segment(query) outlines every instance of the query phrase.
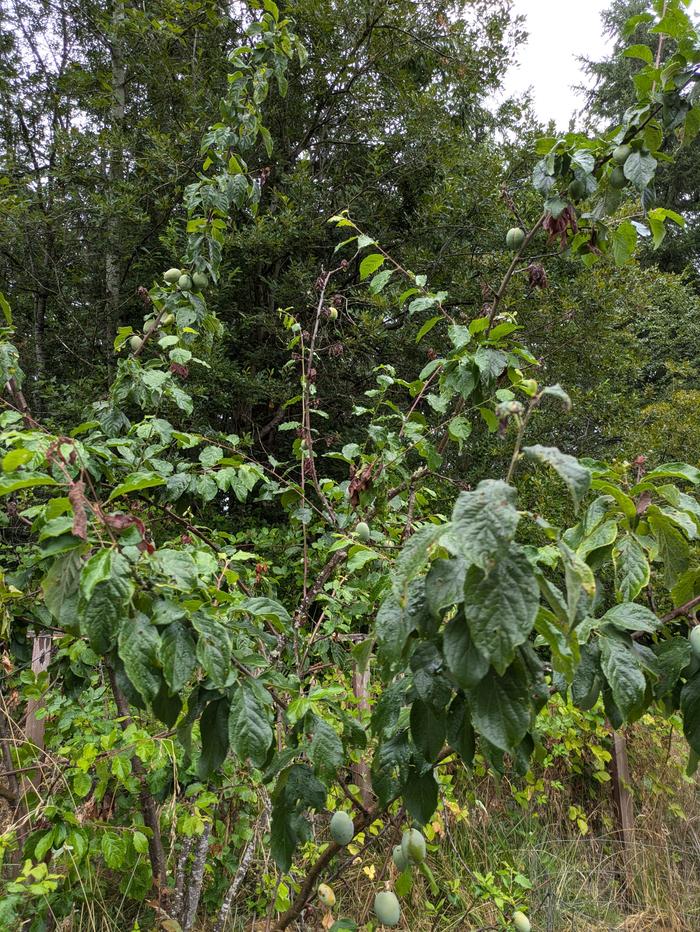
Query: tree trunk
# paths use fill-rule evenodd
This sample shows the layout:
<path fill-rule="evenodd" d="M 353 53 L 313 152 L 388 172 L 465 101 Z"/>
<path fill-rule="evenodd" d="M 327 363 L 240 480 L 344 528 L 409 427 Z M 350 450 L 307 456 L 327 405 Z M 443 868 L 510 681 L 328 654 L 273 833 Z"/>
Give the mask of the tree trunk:
<path fill-rule="evenodd" d="M 360 791 L 360 795 L 363 803 L 366 807 L 370 807 L 374 801 L 374 796 L 371 784 L 370 768 L 365 756 L 359 762 L 353 765 L 352 769 L 353 779 Z M 353 693 L 358 700 L 358 707 L 361 712 L 369 712 L 369 700 L 370 670 L 368 661 L 364 670 L 360 670 L 356 665 L 353 669 L 352 680 Z"/>
<path fill-rule="evenodd" d="M 124 61 L 121 34 L 125 18 L 124 0 L 115 0 L 112 15 L 112 30 L 110 38 L 112 81 L 112 99 L 109 115 L 110 124 L 109 128 L 111 141 L 108 156 L 108 201 L 109 205 L 106 226 L 107 251 L 105 261 L 106 310 L 104 332 L 104 352 L 110 360 L 112 343 L 119 318 L 121 275 L 118 247 L 119 233 L 119 220 L 116 208 L 119 196 L 119 187 L 124 178 L 124 160 L 122 134 L 124 123 L 126 95 L 126 66 Z"/>

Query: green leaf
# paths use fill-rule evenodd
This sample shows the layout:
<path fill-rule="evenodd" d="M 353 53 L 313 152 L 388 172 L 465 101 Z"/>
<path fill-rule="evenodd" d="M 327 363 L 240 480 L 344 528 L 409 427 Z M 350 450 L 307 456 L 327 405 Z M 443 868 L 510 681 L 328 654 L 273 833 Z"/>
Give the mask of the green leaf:
<path fill-rule="evenodd" d="M 553 666 L 556 671 L 564 675 L 568 682 L 571 682 L 579 659 L 579 648 L 578 641 L 575 635 L 571 635 L 554 613 L 541 608 L 536 616 L 535 627 L 536 631 L 546 642 L 551 650 Z"/>
<path fill-rule="evenodd" d="M 562 403 L 566 411 L 571 411 L 572 407 L 571 397 L 567 393 L 558 383 L 554 385 L 545 387 L 540 393 L 543 396 L 550 396 L 559 399 Z"/>
<path fill-rule="evenodd" d="M 168 685 L 173 693 L 179 693 L 189 681 L 196 667 L 195 647 L 191 632 L 183 621 L 177 619 L 162 630 L 159 652 L 165 678 Z"/>
<path fill-rule="evenodd" d="M 485 676 L 489 668 L 489 660 L 475 646 L 463 614 L 459 612 L 448 624 L 443 635 L 443 653 L 448 667 L 458 685 L 467 689 L 472 688 Z"/>
<path fill-rule="evenodd" d="M 472 422 L 462 415 L 457 415 L 448 423 L 448 433 L 451 439 L 458 442 L 468 439 L 472 432 Z"/>
<path fill-rule="evenodd" d="M 638 151 L 633 151 L 626 160 L 623 168 L 625 177 L 640 191 L 644 190 L 653 179 L 656 171 L 657 161 L 651 154 Z M 629 224 L 629 221 L 625 221 L 622 226 Z"/>
<path fill-rule="evenodd" d="M 433 774 L 432 770 L 422 774 L 415 768 L 410 768 L 407 782 L 403 789 L 403 797 L 406 808 L 410 814 L 421 825 L 427 823 L 437 807 L 438 797 L 438 786 Z"/>
<path fill-rule="evenodd" d="M 428 524 L 416 531 L 403 546 L 395 562 L 392 578 L 393 589 L 399 599 L 405 596 L 408 585 L 427 564 L 431 549 L 439 540 L 448 528 L 444 525 L 438 525 Z"/>
<path fill-rule="evenodd" d="M 100 847 L 107 867 L 113 870 L 119 870 L 123 865 L 126 854 L 124 839 L 115 832 L 107 831 L 102 836 Z"/>
<path fill-rule="evenodd" d="M 574 456 L 562 453 L 557 447 L 546 447 L 539 445 L 525 447 L 523 451 L 527 457 L 548 465 L 556 471 L 567 487 L 577 510 L 590 488 L 591 480 L 591 474 L 589 469 L 581 464 Z"/>
<path fill-rule="evenodd" d="M 116 549 L 104 549 L 99 551 L 85 563 L 80 578 L 81 597 L 78 604 L 78 615 L 81 633 L 89 638 L 91 645 L 96 652 L 104 654 L 110 650 L 115 642 L 128 613 L 128 604 L 135 591 L 128 562 Z"/>
<path fill-rule="evenodd" d="M 659 477 L 662 478 L 680 478 L 685 479 L 695 485 L 700 484 L 700 470 L 688 464 L 679 462 L 672 462 L 660 466 L 648 472 L 645 477 L 645 481 Z"/>
<path fill-rule="evenodd" d="M 154 472 L 137 472 L 130 475 L 111 492 L 108 501 L 114 500 L 116 498 L 134 491 L 140 491 L 144 489 L 165 485 L 166 479 Z"/>
<path fill-rule="evenodd" d="M 33 451 L 22 448 L 14 448 L 7 453 L 3 458 L 2 463 L 2 468 L 3 472 L 8 473 L 14 472 L 18 468 L 26 463 L 36 455 Z"/>
<path fill-rule="evenodd" d="M 635 44 L 624 50 L 623 55 L 626 57 L 639 59 L 651 65 L 654 61 L 653 53 L 649 46 L 640 44 Z"/>
<path fill-rule="evenodd" d="M 127 619 L 119 631 L 118 652 L 129 680 L 147 703 L 151 703 L 160 689 L 161 681 L 159 666 L 159 652 L 160 638 L 156 629 L 145 615 L 139 613 L 132 619 Z"/>
<path fill-rule="evenodd" d="M 445 544 L 454 554 L 463 557 L 468 564 L 474 564 L 484 569 L 489 568 L 495 560 L 506 552 L 514 535 L 520 517 L 516 508 L 517 497 L 515 489 L 500 480 L 486 480 L 478 484 L 476 491 L 460 493 L 453 509 L 451 527 L 445 538 Z"/>
<path fill-rule="evenodd" d="M 687 638 L 678 635 L 653 646 L 659 672 L 659 679 L 654 685 L 654 695 L 658 698 L 662 697 L 674 689 L 682 672 L 691 660 L 691 647 Z"/>
<path fill-rule="evenodd" d="M 599 641 L 601 652 L 601 668 L 610 687 L 614 701 L 626 721 L 632 721 L 639 717 L 644 709 L 645 703 L 646 681 L 636 656 L 629 647 L 612 637 L 600 636 Z"/>
<path fill-rule="evenodd" d="M 655 545 L 650 559 L 662 561 L 664 571 L 664 583 L 670 590 L 689 565 L 689 546 L 684 536 L 667 517 L 661 514 L 649 514 L 648 521 L 655 538 Z"/>
<path fill-rule="evenodd" d="M 442 314 L 431 318 L 421 326 L 415 339 L 415 343 L 419 343 L 423 337 L 427 335 L 437 324 L 443 320 Z"/>
<path fill-rule="evenodd" d="M 595 596 L 596 586 L 594 575 L 589 565 L 575 553 L 562 541 L 558 541 L 557 545 L 562 557 L 565 572 L 568 618 L 572 624 L 576 619 L 578 610 L 582 601 L 586 604 Z"/>
<path fill-rule="evenodd" d="M 152 554 L 151 559 L 155 569 L 172 580 L 176 587 L 189 592 L 197 586 L 198 580 L 197 567 L 191 553 L 167 548 L 160 548 Z"/>
<path fill-rule="evenodd" d="M 92 780 L 88 773 L 79 772 L 72 777 L 72 786 L 74 795 L 80 798 L 86 797 L 92 788 Z"/>
<path fill-rule="evenodd" d="M 628 263 L 634 254 L 636 247 L 638 235 L 637 231 L 633 224 L 628 221 L 624 221 L 613 233 L 612 249 L 613 255 L 616 265 L 623 266 Z"/>
<path fill-rule="evenodd" d="M 420 699 L 413 701 L 410 714 L 410 729 L 413 742 L 425 760 L 429 763 L 434 763 L 443 747 L 446 732 L 444 717 L 438 715 L 432 707 Z"/>
<path fill-rule="evenodd" d="M 370 293 L 375 294 L 380 294 L 392 276 L 394 270 L 388 269 L 380 272 L 373 277 L 370 283 L 369 288 Z"/>
<path fill-rule="evenodd" d="M 695 754 L 700 755 L 700 671 L 686 681 L 681 692 L 680 703 L 685 737 Z"/>
<path fill-rule="evenodd" d="M 0 497 L 26 488 L 42 486 L 54 486 L 58 484 L 55 479 L 47 475 L 39 473 L 24 473 L 18 478 L 0 480 Z"/>
<path fill-rule="evenodd" d="M 601 524 L 597 525 L 591 533 L 581 541 L 576 549 L 577 556 L 581 559 L 586 560 L 589 555 L 595 551 L 609 546 L 614 543 L 617 538 L 618 532 L 618 525 L 616 520 L 612 519 Z"/>
<path fill-rule="evenodd" d="M 469 694 L 471 708 L 472 722 L 476 730 L 489 742 L 504 752 L 512 752 L 522 741 L 530 726 L 530 712 L 527 675 L 521 662 L 515 662 L 502 677 L 492 670 Z"/>
<path fill-rule="evenodd" d="M 56 621 L 59 627 L 77 631 L 76 624 L 78 620 L 79 584 L 83 563 L 80 549 L 73 549 L 54 560 L 42 582 L 42 587 L 45 605 Z"/>
<path fill-rule="evenodd" d="M 312 737 L 308 747 L 308 754 L 316 772 L 332 778 L 336 776 L 343 762 L 343 743 L 333 727 L 318 716 L 315 721 Z"/>
<path fill-rule="evenodd" d="M 634 602 L 624 602 L 613 607 L 604 614 L 601 621 L 612 625 L 617 629 L 635 632 L 655 633 L 661 623 L 655 614 L 645 606 Z"/>
<path fill-rule="evenodd" d="M 140 854 L 148 854 L 148 838 L 143 832 L 136 830 L 132 836 L 132 843 L 135 851 Z"/>
<path fill-rule="evenodd" d="M 385 598 L 378 611 L 375 624 L 378 644 L 381 651 L 390 661 L 397 660 L 401 655 L 409 637 L 417 628 L 427 609 L 425 604 L 424 585 L 422 580 L 416 580 L 408 586 L 408 593 L 399 597 L 392 591 Z"/>
<path fill-rule="evenodd" d="M 200 779 L 205 780 L 219 769 L 227 755 L 229 747 L 229 702 L 227 698 L 222 698 L 211 702 L 207 705 L 200 719 L 201 752 L 197 765 L 197 774 Z"/>
<path fill-rule="evenodd" d="M 253 689 L 248 683 L 243 683 L 235 690 L 231 703 L 229 718 L 229 738 L 231 746 L 242 762 L 249 758 L 257 766 L 261 766 L 264 762 L 273 739 L 273 733 L 270 725 L 268 708 L 262 702 L 258 691 Z"/>
<path fill-rule="evenodd" d="M 0 309 L 3 315 L 7 326 L 12 328 L 12 313 L 10 305 L 5 296 L 1 291 L 0 294 Z"/>
<path fill-rule="evenodd" d="M 617 598 L 623 601 L 633 601 L 647 585 L 650 579 L 650 567 L 643 548 L 634 535 L 628 534 L 617 542 L 613 552 L 613 558 L 615 569 L 615 585 Z"/>
<path fill-rule="evenodd" d="M 526 641 L 534 625 L 539 603 L 539 588 L 531 565 L 524 551 L 514 545 L 486 575 L 477 567 L 471 567 L 467 572 L 465 579 L 464 611 L 472 638 L 478 651 L 486 657 L 499 674 L 503 675 L 514 656 L 516 648 Z"/>
<path fill-rule="evenodd" d="M 280 623 L 289 624 L 292 620 L 287 610 L 282 604 L 275 600 L 267 597 L 252 597 L 244 600 L 235 607 L 236 611 L 245 611 L 257 617 L 267 618 Z"/>
<path fill-rule="evenodd" d="M 210 679 L 211 685 L 218 689 L 226 686 L 231 668 L 231 633 L 229 628 L 220 621 L 201 612 L 196 612 L 191 619 L 192 623 L 199 635 L 196 647 L 196 656 Z"/>
<path fill-rule="evenodd" d="M 434 617 L 439 617 L 445 608 L 461 603 L 464 597 L 463 591 L 466 568 L 465 562 L 459 558 L 453 559 L 437 559 L 433 561 L 425 579 L 425 598 L 429 609 Z"/>
<path fill-rule="evenodd" d="M 366 279 L 381 267 L 385 261 L 385 257 L 378 253 L 374 253 L 365 257 L 360 264 L 359 273 L 360 271 L 360 280 L 362 281 Z"/>
<path fill-rule="evenodd" d="M 475 737 L 468 705 L 464 696 L 457 694 L 448 708 L 446 736 L 449 747 L 459 754 L 464 763 L 468 765 L 472 763 L 475 751 Z"/>

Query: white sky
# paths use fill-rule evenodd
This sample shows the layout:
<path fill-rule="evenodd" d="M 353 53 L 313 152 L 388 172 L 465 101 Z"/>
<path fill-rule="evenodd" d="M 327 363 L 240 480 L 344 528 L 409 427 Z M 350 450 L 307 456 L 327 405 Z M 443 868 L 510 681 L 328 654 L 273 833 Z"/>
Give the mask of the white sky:
<path fill-rule="evenodd" d="M 506 94 L 521 93 L 532 86 L 535 111 L 544 124 L 553 118 L 560 130 L 567 130 L 572 113 L 582 106 L 583 100 L 571 87 L 584 81 L 576 57 L 582 54 L 597 60 L 610 51 L 603 38 L 600 14 L 609 4 L 609 0 L 514 0 L 515 12 L 526 17 L 526 29 L 529 34 L 528 42 L 517 51 L 517 65 L 511 66 L 504 87 Z M 700 0 L 695 0 L 691 8 L 698 11 Z"/>

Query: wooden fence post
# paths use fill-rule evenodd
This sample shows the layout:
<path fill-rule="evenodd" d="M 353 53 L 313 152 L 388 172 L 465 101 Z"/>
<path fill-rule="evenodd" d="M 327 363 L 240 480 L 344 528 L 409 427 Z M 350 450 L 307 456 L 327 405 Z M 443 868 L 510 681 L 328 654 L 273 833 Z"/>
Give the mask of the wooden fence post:
<path fill-rule="evenodd" d="M 612 735 L 613 741 L 612 760 L 611 764 L 613 793 L 617 814 L 618 824 L 616 835 L 621 843 L 621 850 L 624 869 L 625 883 L 627 890 L 631 890 L 634 878 L 632 857 L 634 849 L 634 814 L 633 799 L 630 789 L 630 774 L 626 739 L 623 733 L 614 730 Z"/>

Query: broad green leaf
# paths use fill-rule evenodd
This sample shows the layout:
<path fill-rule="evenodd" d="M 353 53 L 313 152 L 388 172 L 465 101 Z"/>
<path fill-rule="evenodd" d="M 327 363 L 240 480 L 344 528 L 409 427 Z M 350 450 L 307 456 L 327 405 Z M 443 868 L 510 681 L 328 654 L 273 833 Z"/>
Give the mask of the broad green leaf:
<path fill-rule="evenodd" d="M 249 758 L 257 766 L 261 766 L 264 762 L 273 739 L 273 734 L 269 719 L 271 718 L 269 707 L 262 702 L 258 693 L 246 682 L 236 688 L 231 703 L 229 718 L 229 738 L 231 746 L 242 762 Z"/>
<path fill-rule="evenodd" d="M 9 473 L 13 472 L 21 466 L 25 464 L 36 455 L 33 451 L 22 448 L 14 448 L 7 453 L 3 458 L 2 463 L 2 472 Z"/>
<path fill-rule="evenodd" d="M 390 269 L 387 269 L 380 272 L 373 277 L 370 283 L 369 288 L 370 293 L 375 294 L 381 293 L 393 274 L 394 270 Z"/>
<path fill-rule="evenodd" d="M 623 266 L 630 261 L 635 252 L 638 236 L 637 230 L 631 222 L 626 220 L 613 232 L 612 249 L 613 255 L 616 265 Z"/>
<path fill-rule="evenodd" d="M 700 671 L 692 676 L 685 684 L 681 692 L 680 701 L 681 712 L 683 717 L 683 723 L 684 733 L 689 745 L 696 754 L 700 755 Z"/>
<path fill-rule="evenodd" d="M 463 614 L 459 612 L 448 624 L 444 631 L 443 638 L 443 653 L 448 667 L 458 685 L 467 689 L 474 687 L 486 674 L 489 668 L 489 660 L 476 647 L 470 634 L 469 629 Z"/>
<path fill-rule="evenodd" d="M 183 621 L 175 620 L 162 630 L 159 652 L 165 678 L 168 685 L 173 693 L 179 693 L 190 680 L 196 666 L 195 647 L 191 632 Z"/>
<path fill-rule="evenodd" d="M 524 551 L 514 545 L 487 574 L 474 565 L 467 572 L 465 579 L 464 611 L 472 638 L 478 651 L 487 658 L 499 674 L 503 675 L 513 658 L 517 647 L 526 641 L 534 625 L 539 603 L 539 588 L 530 563 Z"/>
<path fill-rule="evenodd" d="M 575 705 L 584 710 L 590 710 L 596 703 L 600 694 L 602 679 L 600 667 L 600 650 L 598 638 L 589 643 L 580 645 L 580 662 L 576 668 L 571 688 L 572 698 Z"/>
<path fill-rule="evenodd" d="M 443 747 L 445 739 L 445 724 L 444 713 L 439 716 L 432 707 L 420 699 L 416 699 L 411 707 L 410 724 L 411 735 L 413 742 L 426 761 L 430 763 L 435 761 Z"/>
<path fill-rule="evenodd" d="M 601 636 L 599 640 L 601 651 L 601 668 L 610 687 L 614 701 L 626 721 L 632 721 L 639 717 L 644 709 L 645 703 L 646 681 L 637 657 L 629 647 L 612 637 Z"/>
<path fill-rule="evenodd" d="M 661 623 L 655 614 L 645 606 L 634 602 L 624 602 L 613 607 L 604 614 L 601 621 L 612 625 L 620 630 L 625 630 L 636 632 L 655 633 Z"/>
<path fill-rule="evenodd" d="M 143 832 L 136 830 L 132 835 L 132 843 L 135 851 L 140 854 L 148 854 L 148 838 Z"/>
<path fill-rule="evenodd" d="M 229 628 L 218 619 L 205 614 L 200 611 L 191 616 L 192 623 L 199 635 L 196 646 L 196 655 L 212 684 L 215 688 L 222 688 L 227 685 L 231 668 L 231 633 Z"/>
<path fill-rule="evenodd" d="M 73 549 L 54 560 L 42 582 L 42 587 L 45 605 L 56 621 L 59 627 L 77 631 L 80 576 L 83 566 L 81 549 Z"/>
<path fill-rule="evenodd" d="M 219 769 L 227 755 L 229 747 L 229 702 L 227 698 L 222 698 L 209 703 L 201 716 L 200 723 L 201 752 L 197 765 L 197 774 L 200 779 L 205 780 Z"/>
<path fill-rule="evenodd" d="M 0 496 L 2 496 L 16 492 L 22 489 L 41 486 L 54 486 L 58 484 L 55 479 L 47 475 L 39 473 L 24 473 L 20 477 L 10 478 L 5 478 L 0 481 Z"/>
<path fill-rule="evenodd" d="M 478 484 L 476 491 L 460 493 L 453 509 L 451 526 L 444 539 L 447 547 L 456 555 L 463 557 L 466 562 L 487 569 L 497 559 L 506 552 L 515 533 L 520 517 L 516 507 L 517 497 L 515 489 L 500 480 L 486 480 Z"/>
<path fill-rule="evenodd" d="M 464 696 L 458 694 L 454 698 L 447 712 L 446 737 L 450 748 L 457 752 L 463 761 L 468 765 L 472 763 L 475 751 L 475 736 L 468 705 Z"/>
<path fill-rule="evenodd" d="M 100 847 L 107 867 L 113 870 L 118 870 L 122 868 L 126 857 L 126 836 L 121 836 L 115 832 L 111 831 L 106 831 L 102 836 Z"/>
<path fill-rule="evenodd" d="M 551 386 L 547 386 L 539 393 L 543 396 L 551 396 L 560 400 L 562 403 L 566 411 L 570 411 L 572 408 L 572 402 L 570 396 L 558 383 Z"/>
<path fill-rule="evenodd" d="M 159 653 L 160 638 L 157 630 L 145 615 L 139 613 L 133 618 L 126 619 L 120 628 L 118 642 L 118 652 L 129 680 L 147 703 L 151 703 L 159 691 L 161 684 Z"/>
<path fill-rule="evenodd" d="M 579 607 L 588 604 L 595 594 L 596 586 L 594 575 L 588 564 L 569 548 L 561 539 L 557 544 L 562 556 L 562 561 L 564 566 L 566 583 L 568 619 L 572 623 L 576 620 Z"/>
<path fill-rule="evenodd" d="M 654 535 L 655 545 L 650 559 L 662 561 L 663 567 L 664 582 L 668 589 L 673 587 L 678 579 L 689 566 L 690 549 L 684 536 L 666 516 L 652 513 L 648 517 L 648 522 Z"/>
<path fill-rule="evenodd" d="M 398 598 L 394 592 L 389 593 L 382 603 L 377 614 L 375 626 L 380 651 L 391 661 L 399 659 L 410 635 L 417 629 L 422 617 L 428 611 L 425 602 L 424 585 L 422 580 L 415 580 L 408 586 L 408 593 Z"/>
<path fill-rule="evenodd" d="M 625 49 L 623 53 L 625 57 L 640 59 L 646 63 L 651 65 L 654 61 L 653 52 L 649 46 L 640 44 L 635 44 Z"/>
<path fill-rule="evenodd" d="M 236 611 L 245 611 L 257 617 L 261 617 L 271 619 L 280 623 L 289 624 L 292 620 L 287 610 L 282 604 L 272 598 L 262 597 L 257 597 L 247 598 L 234 607 Z"/>
<path fill-rule="evenodd" d="M 687 637 L 678 636 L 661 642 L 653 646 L 659 672 L 659 679 L 654 685 L 654 693 L 656 697 L 662 697 L 674 689 L 682 672 L 691 660 L 691 648 Z"/>
<path fill-rule="evenodd" d="M 153 553 L 151 557 L 154 567 L 165 576 L 170 577 L 177 587 L 189 592 L 196 587 L 198 580 L 197 567 L 191 553 L 167 548 L 160 548 Z"/>
<path fill-rule="evenodd" d="M 568 682 L 572 681 L 575 669 L 579 659 L 579 648 L 578 639 L 567 631 L 562 623 L 554 613 L 540 607 L 535 622 L 535 629 L 548 645 L 552 654 L 552 659 L 554 670 L 564 675 Z"/>
<path fill-rule="evenodd" d="M 448 529 L 446 525 L 438 525 L 428 524 L 416 531 L 403 546 L 395 562 L 392 578 L 393 589 L 399 599 L 405 596 L 408 585 L 427 564 L 431 549 Z"/>
<path fill-rule="evenodd" d="M 367 256 L 361 261 L 359 270 L 361 282 L 366 279 L 381 267 L 385 261 L 385 257 L 378 253 L 374 253 Z"/>
<path fill-rule="evenodd" d="M 529 702 L 528 681 L 523 665 L 517 661 L 501 677 L 493 670 L 468 694 L 471 710 L 472 722 L 477 732 L 496 747 L 505 752 L 512 752 L 522 741 L 529 728 L 531 716 Z"/>
<path fill-rule="evenodd" d="M 457 415 L 448 423 L 448 433 L 451 439 L 458 442 L 468 439 L 472 432 L 472 422 L 462 415 Z"/>
<path fill-rule="evenodd" d="M 583 539 L 576 549 L 577 556 L 585 561 L 589 555 L 598 549 L 608 547 L 616 541 L 618 534 L 618 525 L 616 520 L 609 520 L 597 526 L 592 533 Z"/>
<path fill-rule="evenodd" d="M 135 591 L 128 562 L 117 550 L 107 548 L 99 551 L 84 564 L 80 579 L 81 596 L 78 603 L 78 611 L 81 633 L 89 638 L 92 647 L 97 653 L 105 654 L 112 648 L 124 624 L 131 625 L 127 618 L 129 602 Z"/>
<path fill-rule="evenodd" d="M 632 602 L 647 585 L 650 579 L 650 568 L 644 551 L 638 540 L 633 535 L 629 534 L 617 541 L 613 554 L 615 570 L 616 597 L 622 601 Z"/>
<path fill-rule="evenodd" d="M 523 452 L 527 457 L 547 465 L 555 470 L 568 488 L 577 510 L 590 488 L 591 480 L 591 472 L 571 455 L 562 453 L 558 448 L 536 445 L 524 448 Z"/>
<path fill-rule="evenodd" d="M 415 338 L 415 342 L 419 343 L 423 337 L 427 335 L 435 326 L 443 320 L 443 316 L 439 315 L 431 318 L 423 324 Z"/>
<path fill-rule="evenodd" d="M 623 170 L 626 178 L 640 191 L 647 187 L 654 177 L 657 165 L 657 160 L 649 153 L 644 153 L 641 151 L 633 151 L 625 161 Z"/>
<path fill-rule="evenodd" d="M 308 747 L 308 755 L 317 773 L 333 778 L 337 775 L 344 758 L 342 741 L 332 726 L 318 716 L 315 721 L 311 740 Z"/>
<path fill-rule="evenodd" d="M 433 561 L 425 579 L 425 597 L 429 610 L 435 617 L 439 617 L 443 609 L 461 603 L 464 597 L 464 581 L 466 569 L 466 563 L 460 558 L 452 559 L 437 559 Z"/>
<path fill-rule="evenodd" d="M 161 476 L 154 472 L 136 472 L 127 477 L 123 482 L 116 486 L 111 493 L 108 500 L 111 501 L 118 497 L 129 493 L 163 485 L 166 483 L 165 477 Z"/>
<path fill-rule="evenodd" d="M 431 769 L 422 774 L 415 769 L 410 768 L 407 782 L 403 789 L 403 797 L 406 808 L 412 817 L 421 825 L 426 824 L 435 811 L 438 800 L 438 786 Z"/>
<path fill-rule="evenodd" d="M 648 472 L 645 476 L 645 480 L 649 480 L 657 478 L 680 478 L 685 479 L 695 485 L 700 484 L 700 470 L 695 467 L 685 463 L 677 462 L 671 462 L 660 466 Z"/>

